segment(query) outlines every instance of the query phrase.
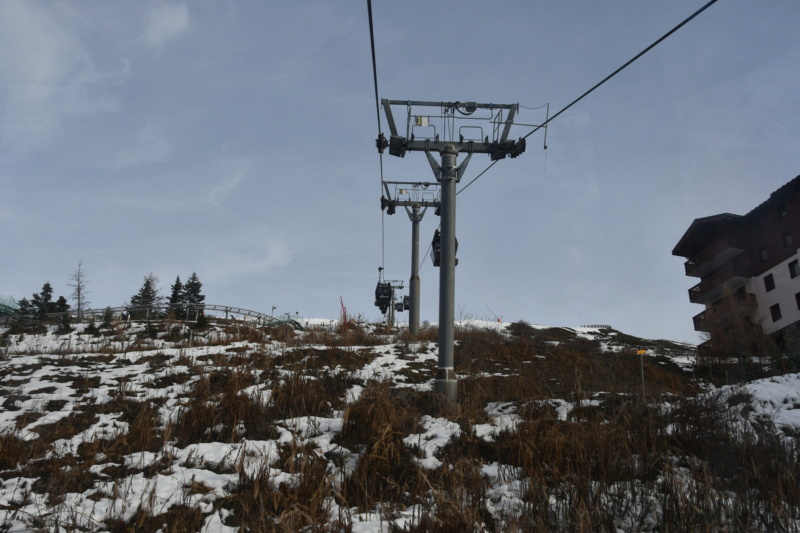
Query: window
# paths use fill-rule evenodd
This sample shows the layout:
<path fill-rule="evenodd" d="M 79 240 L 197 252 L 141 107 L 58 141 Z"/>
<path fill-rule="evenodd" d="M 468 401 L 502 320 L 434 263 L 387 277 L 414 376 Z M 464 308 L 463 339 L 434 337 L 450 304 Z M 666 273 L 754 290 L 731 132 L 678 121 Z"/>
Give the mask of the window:
<path fill-rule="evenodd" d="M 782 318 L 782 317 L 779 304 L 774 304 L 774 305 L 770 307 L 770 310 L 773 322 L 776 322 Z"/>
<path fill-rule="evenodd" d="M 790 262 L 788 266 L 789 266 L 789 270 L 791 278 L 794 278 L 800 276 L 800 265 L 797 260 L 793 260 L 795 261 Z"/>
<path fill-rule="evenodd" d="M 787 232 L 783 234 L 783 238 L 784 246 L 788 247 L 793 245 L 793 237 L 791 233 L 792 232 Z"/>
<path fill-rule="evenodd" d="M 799 292 L 795 294 L 795 297 L 798 310 L 800 310 L 800 292 Z"/>
<path fill-rule="evenodd" d="M 782 218 L 787 215 L 786 204 L 784 203 L 780 204 L 777 208 L 777 214 L 778 218 Z"/>
<path fill-rule="evenodd" d="M 766 291 L 767 292 L 769 292 L 775 289 L 775 284 L 774 279 L 772 274 L 770 274 L 764 277 L 764 283 Z"/>
<path fill-rule="evenodd" d="M 762 262 L 767 261 L 768 257 L 768 252 L 766 248 L 761 248 L 760 251 L 760 257 Z"/>

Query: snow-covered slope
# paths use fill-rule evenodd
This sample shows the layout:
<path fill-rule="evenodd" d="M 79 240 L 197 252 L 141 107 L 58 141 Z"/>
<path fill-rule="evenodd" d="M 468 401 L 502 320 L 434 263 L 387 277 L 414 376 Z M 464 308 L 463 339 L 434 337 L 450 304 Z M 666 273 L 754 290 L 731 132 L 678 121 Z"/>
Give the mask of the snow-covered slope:
<path fill-rule="evenodd" d="M 784 375 L 706 394 L 715 400 L 690 404 L 691 375 L 670 362 L 688 363 L 693 347 L 665 341 L 648 341 L 601 328 L 563 328 L 478 322 L 459 324 L 457 357 L 462 405 L 452 411 L 437 411 L 429 400 L 437 358 L 434 340 L 411 341 L 404 333 L 382 334 L 379 326 L 351 324 L 348 331 L 309 327 L 308 331 L 262 330 L 231 322 L 197 332 L 180 323 L 118 324 L 96 334 L 72 334 L 6 334 L 0 365 L 0 479 L 0 531 L 111 531 L 189 531 L 290 530 L 315 524 L 343 531 L 427 530 L 437 523 L 460 520 L 471 530 L 564 530 L 588 524 L 625 531 L 657 530 L 670 520 L 688 519 L 699 505 L 709 522 L 729 526 L 743 502 L 712 475 L 712 482 L 699 491 L 700 466 L 711 462 L 689 436 L 705 423 L 696 406 L 728 405 L 739 421 L 781 436 L 791 458 L 794 432 L 800 425 L 800 375 Z M 689 497 L 682 505 L 674 502 L 677 486 L 695 486 L 697 499 L 712 494 L 727 498 L 716 513 Z M 633 350 L 647 350 L 648 403 L 639 401 L 639 361 Z M 798 502 L 786 501 L 787 515 L 767 522 L 796 526 Z M 639 448 L 638 437 L 652 439 L 652 449 Z M 588 516 L 574 515 L 582 505 Z M 748 442 L 740 429 L 730 431 Z M 566 439 L 551 449 L 555 438 Z"/>

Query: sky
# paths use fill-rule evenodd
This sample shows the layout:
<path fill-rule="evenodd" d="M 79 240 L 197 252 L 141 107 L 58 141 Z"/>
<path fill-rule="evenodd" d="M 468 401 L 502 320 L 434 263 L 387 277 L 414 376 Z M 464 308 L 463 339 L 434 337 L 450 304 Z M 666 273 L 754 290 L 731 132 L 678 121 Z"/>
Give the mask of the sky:
<path fill-rule="evenodd" d="M 0 11 L 0 294 L 29 298 L 49 280 L 56 295 L 70 296 L 70 277 L 81 263 L 93 307 L 122 306 L 139 290 L 146 275 L 156 273 L 165 296 L 174 280 L 198 273 L 207 302 L 260 311 L 337 318 L 342 300 L 349 314 L 376 321 L 381 314 L 373 304 L 379 265 L 390 280 L 410 279 L 411 225 L 403 211 L 389 217 L 379 210 L 381 161 L 374 145 L 378 130 L 366 2 L 335 0 L 296 2 L 49 1 L 3 0 Z M 456 318 L 485 318 L 563 326 L 602 324 L 642 337 L 701 343 L 691 321 L 703 308 L 689 302 L 687 290 L 699 280 L 684 276 L 683 260 L 670 252 L 694 219 L 724 212 L 745 214 L 800 172 L 800 33 L 800 3 L 795 0 L 722 0 L 549 124 L 545 151 L 542 131 L 529 136 L 525 154 L 498 163 L 457 198 Z M 378 86 L 381 99 L 520 103 L 519 123 L 540 123 L 541 112 L 530 109 L 547 103 L 554 114 L 702 6 L 706 2 L 645 0 L 540 2 L 501 0 L 491 3 L 455 0 L 390 2 L 375 0 L 373 7 Z M 425 156 L 418 152 L 399 158 L 383 155 L 383 175 L 389 181 L 435 181 Z M 438 321 L 438 271 L 426 260 L 421 270 L 422 320 Z M 488 155 L 475 154 L 464 176 L 462 186 L 490 164 Z M 429 211 L 420 225 L 423 254 L 439 219 Z"/>

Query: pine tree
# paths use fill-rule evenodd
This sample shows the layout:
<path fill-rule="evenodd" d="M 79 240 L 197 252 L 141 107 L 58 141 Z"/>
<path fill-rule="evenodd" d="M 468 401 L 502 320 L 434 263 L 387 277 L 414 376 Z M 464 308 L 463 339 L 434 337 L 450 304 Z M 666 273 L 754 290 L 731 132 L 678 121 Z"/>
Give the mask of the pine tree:
<path fill-rule="evenodd" d="M 158 305 L 160 298 L 158 294 L 158 278 L 155 274 L 151 273 L 144 277 L 143 284 L 138 293 L 132 296 L 130 300 L 130 306 L 135 308 L 136 313 L 142 316 L 146 316 Z"/>
<path fill-rule="evenodd" d="M 196 273 L 192 273 L 192 274 L 183 286 L 183 300 L 187 307 L 196 310 L 202 311 L 205 298 L 205 295 L 201 294 L 202 285 Z"/>
<path fill-rule="evenodd" d="M 56 333 L 61 334 L 66 334 L 74 331 L 70 324 L 71 321 L 69 313 L 64 312 L 61 317 L 58 328 L 56 329 Z M 63 300 L 65 305 L 70 306 L 66 303 L 66 299 L 62 296 L 59 300 Z"/>
<path fill-rule="evenodd" d="M 179 275 L 175 282 L 171 287 L 171 294 L 169 300 L 170 309 L 176 318 L 184 317 L 185 311 L 185 305 L 184 287 L 180 280 Z"/>
<path fill-rule="evenodd" d="M 69 304 L 64 296 L 59 296 L 58 300 L 55 303 L 53 307 L 54 312 L 61 313 L 67 313 L 71 306 Z"/>
<path fill-rule="evenodd" d="M 53 290 L 49 282 L 47 282 L 43 285 L 41 293 L 37 293 L 32 296 L 32 303 L 39 317 L 42 318 L 47 314 L 53 312 L 53 304 L 52 300 Z"/>
<path fill-rule="evenodd" d="M 36 312 L 36 308 L 33 303 L 26 298 L 23 298 L 17 302 L 18 308 L 18 314 L 21 316 L 31 316 Z"/>
<path fill-rule="evenodd" d="M 31 333 L 44 331 L 44 327 L 37 321 L 30 320 L 35 317 L 38 312 L 37 307 L 30 301 L 26 298 L 23 298 L 17 302 L 18 306 L 18 313 L 12 325 L 11 332 L 14 333 Z"/>
<path fill-rule="evenodd" d="M 103 317 L 103 321 L 100 327 L 105 328 L 112 328 L 112 323 L 114 316 L 113 311 L 110 307 L 106 307 L 104 311 Z"/>

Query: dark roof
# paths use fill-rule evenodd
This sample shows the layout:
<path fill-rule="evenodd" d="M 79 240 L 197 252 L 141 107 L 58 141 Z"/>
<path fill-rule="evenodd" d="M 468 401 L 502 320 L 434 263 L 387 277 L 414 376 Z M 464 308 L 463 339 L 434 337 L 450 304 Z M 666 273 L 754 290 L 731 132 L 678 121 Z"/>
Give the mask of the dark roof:
<path fill-rule="evenodd" d="M 744 216 L 728 213 L 723 213 L 706 217 L 695 219 L 674 248 L 671 254 L 689 258 L 701 250 L 707 243 L 703 237 L 708 233 L 716 229 L 732 229 L 760 215 L 764 210 L 777 205 L 784 201 L 795 191 L 800 191 L 800 175 L 799 175 L 772 193 L 770 197 Z"/>
<path fill-rule="evenodd" d="M 747 217 L 752 217 L 767 208 L 771 205 L 775 205 L 784 200 L 795 190 L 800 190 L 800 174 L 798 176 L 786 183 L 771 194 L 770 197 L 745 215 Z"/>
<path fill-rule="evenodd" d="M 685 257 L 691 257 L 708 244 L 704 237 L 708 232 L 718 228 L 730 228 L 736 225 L 742 220 L 743 216 L 730 213 L 722 213 L 716 215 L 695 219 L 676 245 L 672 252 L 673 255 Z"/>

